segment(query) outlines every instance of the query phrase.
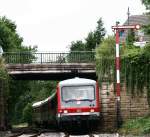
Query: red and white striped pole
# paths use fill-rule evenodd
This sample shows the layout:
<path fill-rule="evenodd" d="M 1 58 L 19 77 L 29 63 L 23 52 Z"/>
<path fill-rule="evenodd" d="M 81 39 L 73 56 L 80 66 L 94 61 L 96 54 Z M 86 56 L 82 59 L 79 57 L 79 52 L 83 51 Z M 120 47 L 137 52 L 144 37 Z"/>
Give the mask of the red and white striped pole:
<path fill-rule="evenodd" d="M 120 101 L 120 60 L 119 45 L 119 35 L 120 31 L 129 29 L 133 29 L 137 30 L 140 29 L 140 25 L 139 24 L 133 25 L 125 25 L 121 26 L 117 25 L 119 24 L 117 21 L 116 26 L 112 26 L 112 29 L 115 30 L 116 44 L 116 89 L 117 101 Z"/>
<path fill-rule="evenodd" d="M 115 65 L 116 67 L 116 90 L 117 100 L 120 101 L 120 54 L 119 49 L 120 51 L 119 46 L 119 29 L 116 29 L 116 36 L 115 34 L 116 38 L 116 61 L 115 59 L 116 63 Z"/>
<path fill-rule="evenodd" d="M 115 59 L 116 65 L 115 63 L 116 69 L 116 93 L 117 99 L 116 97 L 117 101 L 116 99 L 117 107 L 116 105 L 117 109 L 117 125 L 119 128 L 122 122 L 121 116 L 121 112 L 120 108 L 121 110 L 120 97 L 120 89 L 121 91 L 120 84 L 120 56 L 119 49 L 120 51 L 119 44 L 119 35 L 120 31 L 128 29 L 136 29 L 136 30 L 140 29 L 140 25 L 136 24 L 138 25 L 127 25 L 121 26 L 117 25 L 119 24 L 117 21 L 116 26 L 112 26 L 112 29 L 115 30 L 116 46 L 116 61 Z"/>
<path fill-rule="evenodd" d="M 116 74 L 116 119 L 117 127 L 120 127 L 121 123 L 122 125 L 121 112 L 120 97 L 120 54 L 119 50 L 120 52 L 119 41 L 119 37 L 120 29 L 118 28 L 118 24 L 120 23 L 116 23 L 116 28 L 114 29 L 115 31 L 116 47 L 116 55 L 115 60 Z"/>

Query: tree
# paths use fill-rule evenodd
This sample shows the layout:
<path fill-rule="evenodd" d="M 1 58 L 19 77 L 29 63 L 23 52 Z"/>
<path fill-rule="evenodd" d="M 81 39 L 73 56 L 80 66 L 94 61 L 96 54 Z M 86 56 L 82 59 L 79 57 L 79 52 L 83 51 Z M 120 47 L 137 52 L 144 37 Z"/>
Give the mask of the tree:
<path fill-rule="evenodd" d="M 89 51 L 94 50 L 96 46 L 96 41 L 95 36 L 93 32 L 90 32 L 85 40 L 86 40 L 86 50 Z"/>
<path fill-rule="evenodd" d="M 127 45 L 133 45 L 133 44 L 135 41 L 135 34 L 134 30 L 129 30 L 126 38 Z"/>
<path fill-rule="evenodd" d="M 103 41 L 100 45 L 96 50 L 96 72 L 98 76 L 98 78 L 100 82 L 101 84 L 101 81 L 104 80 L 102 79 L 106 77 L 111 78 L 108 80 L 112 80 L 113 75 L 114 71 L 114 64 L 115 48 L 115 38 L 112 36 L 108 36 L 107 38 L 103 40 Z"/>
<path fill-rule="evenodd" d="M 146 9 L 150 11 L 150 0 L 141 0 L 142 2 L 146 7 Z M 150 35 L 150 24 L 143 26 L 144 32 L 149 35 Z M 150 15 L 150 12 L 148 12 L 147 15 Z"/>
<path fill-rule="evenodd" d="M 0 20 L 0 36 L 1 34 L 0 40 L 0 44 L 2 47 L 4 51 L 4 52 L 11 51 L 15 50 L 19 48 L 20 49 L 22 45 L 21 45 L 23 41 L 23 38 L 22 38 L 18 35 L 16 31 L 16 27 L 15 23 L 5 17 L 1 17 Z"/>
<path fill-rule="evenodd" d="M 92 50 L 96 48 L 96 46 L 100 44 L 104 38 L 106 32 L 104 27 L 103 26 L 103 22 L 101 17 L 97 22 L 96 30 L 93 32 L 88 33 L 88 35 L 86 39 L 85 38 L 86 42 L 86 50 Z"/>
<path fill-rule="evenodd" d="M 70 47 L 70 51 L 84 51 L 85 49 L 85 44 L 80 40 L 76 40 L 78 41 L 72 41 Z"/>
<path fill-rule="evenodd" d="M 67 56 L 66 58 L 67 62 L 78 62 L 80 59 L 82 53 L 76 52 L 79 51 L 85 51 L 86 46 L 85 43 L 84 43 L 80 40 L 75 41 L 71 42 L 70 48 L 70 52 Z"/>
<path fill-rule="evenodd" d="M 95 30 L 88 33 L 88 35 L 85 39 L 85 43 L 80 40 L 75 41 L 71 42 L 70 49 L 70 51 L 90 51 L 95 50 L 96 46 L 100 44 L 104 38 L 106 32 L 104 27 L 103 26 L 103 22 L 101 17 L 97 22 L 97 25 Z"/>
<path fill-rule="evenodd" d="M 141 0 L 144 5 L 145 5 L 148 10 L 150 9 L 150 0 Z"/>
<path fill-rule="evenodd" d="M 97 22 L 97 26 L 95 31 L 94 32 L 95 41 L 98 46 L 102 41 L 106 33 L 105 28 L 103 26 L 103 22 L 101 17 Z"/>
<path fill-rule="evenodd" d="M 17 27 L 15 23 L 15 22 L 12 21 L 4 16 L 5 17 L 0 17 L 0 37 L 1 35 L 0 40 L 0 45 L 3 49 L 4 52 L 19 51 L 35 51 L 36 49 L 37 48 L 33 48 L 25 46 L 22 44 L 23 40 L 23 38 L 18 35 L 20 34 L 18 34 L 16 29 Z"/>
<path fill-rule="evenodd" d="M 42 81 L 38 80 L 34 81 L 28 81 L 20 80 L 14 81 L 16 80 L 11 80 L 10 83 L 10 89 L 9 104 L 9 117 L 11 121 L 11 123 L 16 124 L 22 122 L 27 122 L 29 121 L 25 121 L 23 114 L 24 109 L 28 104 L 28 103 L 32 104 L 33 102 L 37 102 L 43 100 L 49 96 L 55 91 L 57 82 L 55 81 Z"/>
<path fill-rule="evenodd" d="M 19 36 L 16 29 L 17 27 L 15 23 L 9 19 L 4 16 L 5 17 L 0 17 L 0 45 L 3 49 L 4 52 L 9 52 L 14 51 L 12 52 L 17 51 L 17 52 L 26 51 L 30 52 L 32 51 L 36 51 L 36 49 L 31 47 L 23 46 L 22 41 L 23 43 L 23 38 Z M 7 117 L 9 117 L 12 122 L 12 120 L 14 117 L 15 116 L 14 111 L 15 108 L 17 108 L 16 105 L 17 104 L 19 108 L 21 106 L 18 102 L 23 98 L 20 96 L 28 91 L 28 86 L 29 82 L 28 81 L 20 82 L 14 80 L 9 78 L 5 69 L 3 66 L 5 66 L 1 59 L 0 60 L 0 77 L 4 78 L 10 83 L 6 85 L 9 89 L 9 92 L 7 98 L 4 99 L 6 100 L 5 104 L 7 107 L 5 107 L 5 110 L 8 106 L 8 114 Z M 32 54 L 33 53 L 29 53 L 30 55 L 30 59 L 25 56 L 22 57 L 23 62 L 24 60 L 29 62 L 30 61 L 34 58 Z M 19 114 L 21 115 L 18 108 L 16 115 L 17 113 L 18 118 L 20 117 Z M 27 104 L 22 104 L 23 107 Z M 7 77 L 7 78 L 4 77 L 8 76 Z M 7 60 L 6 58 L 5 61 Z M 27 99 L 26 101 L 28 101 Z M 10 115 L 11 113 L 11 117 Z M 28 56 L 29 58 L 29 55 Z"/>

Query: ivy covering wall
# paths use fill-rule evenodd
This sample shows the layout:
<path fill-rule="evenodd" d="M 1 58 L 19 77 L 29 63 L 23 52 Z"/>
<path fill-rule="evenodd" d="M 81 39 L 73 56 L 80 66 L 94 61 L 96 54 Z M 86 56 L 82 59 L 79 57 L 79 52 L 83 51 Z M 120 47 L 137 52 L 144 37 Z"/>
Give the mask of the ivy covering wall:
<path fill-rule="evenodd" d="M 147 44 L 146 46 L 142 48 L 133 46 L 134 45 L 126 45 L 124 46 L 120 45 L 120 50 L 121 60 L 120 58 L 121 70 L 120 74 L 121 78 L 121 84 L 124 83 L 126 83 L 127 91 L 132 93 L 133 95 L 142 93 L 143 91 L 147 91 L 148 98 L 150 98 L 150 44 Z M 97 48 L 96 53 L 96 71 L 98 76 L 99 82 L 100 83 L 104 80 L 106 79 L 115 84 L 116 80 L 116 76 L 115 63 L 115 38 L 110 36 L 104 40 L 101 45 Z M 150 99 L 147 100 L 150 102 Z"/>
<path fill-rule="evenodd" d="M 0 130 L 6 130 L 8 127 L 8 122 L 7 111 L 8 113 L 7 107 L 8 91 L 8 77 L 7 72 L 5 68 L 4 62 L 2 58 L 0 58 Z"/>

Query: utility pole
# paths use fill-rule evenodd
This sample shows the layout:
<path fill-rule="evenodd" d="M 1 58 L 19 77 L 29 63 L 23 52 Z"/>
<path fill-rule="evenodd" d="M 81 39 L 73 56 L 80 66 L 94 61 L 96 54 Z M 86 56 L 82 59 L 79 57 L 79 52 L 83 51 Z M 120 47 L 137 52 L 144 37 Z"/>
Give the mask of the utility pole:
<path fill-rule="evenodd" d="M 129 24 L 129 18 L 130 14 L 129 7 L 128 8 L 127 14 L 128 18 L 128 26 Z"/>
<path fill-rule="evenodd" d="M 128 6 L 127 16 L 128 20 L 127 18 L 127 23 L 129 26 L 130 22 L 129 24 L 129 19 L 130 13 L 129 8 Z M 128 42 L 129 38 L 129 30 L 127 30 L 127 38 L 126 36 Z"/>

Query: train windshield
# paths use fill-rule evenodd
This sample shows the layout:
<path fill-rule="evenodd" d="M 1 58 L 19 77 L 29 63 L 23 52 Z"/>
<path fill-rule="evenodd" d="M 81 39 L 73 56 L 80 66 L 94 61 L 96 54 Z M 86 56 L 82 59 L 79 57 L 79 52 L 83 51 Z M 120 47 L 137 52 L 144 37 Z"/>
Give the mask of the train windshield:
<path fill-rule="evenodd" d="M 62 87 L 62 100 L 65 101 L 78 101 L 76 100 L 85 101 L 91 101 L 95 99 L 94 86 L 90 85 L 92 86 L 88 86 L 89 85 L 85 86 L 66 86 Z"/>

